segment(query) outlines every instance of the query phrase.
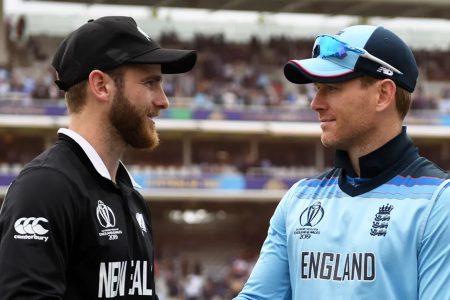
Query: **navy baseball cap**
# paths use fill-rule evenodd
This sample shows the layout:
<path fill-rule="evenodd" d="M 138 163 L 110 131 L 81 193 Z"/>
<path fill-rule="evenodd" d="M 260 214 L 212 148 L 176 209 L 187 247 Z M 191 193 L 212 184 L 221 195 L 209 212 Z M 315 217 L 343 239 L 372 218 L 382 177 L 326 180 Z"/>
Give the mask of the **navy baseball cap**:
<path fill-rule="evenodd" d="M 365 75 L 380 79 L 388 78 L 392 80 L 399 86 L 410 92 L 414 91 L 418 75 L 418 67 L 411 49 L 395 34 L 381 26 L 365 25 L 357 25 L 346 28 L 335 35 L 321 35 L 317 37 L 313 49 L 312 58 L 299 60 L 291 60 L 284 66 L 284 73 L 287 79 L 293 83 L 302 84 L 314 82 L 321 83 L 332 83 L 345 81 Z"/>
<path fill-rule="evenodd" d="M 90 20 L 65 38 L 60 45 L 55 54 L 52 63 L 57 73 L 57 78 L 55 82 L 61 90 L 67 91 L 73 85 L 87 79 L 91 71 L 96 69 L 106 71 L 113 69 L 123 64 L 160 64 L 162 73 L 167 74 L 183 73 L 192 69 L 195 64 L 197 56 L 195 50 L 165 49 L 138 27 L 133 18 L 124 16 L 108 16 L 94 20 Z"/>

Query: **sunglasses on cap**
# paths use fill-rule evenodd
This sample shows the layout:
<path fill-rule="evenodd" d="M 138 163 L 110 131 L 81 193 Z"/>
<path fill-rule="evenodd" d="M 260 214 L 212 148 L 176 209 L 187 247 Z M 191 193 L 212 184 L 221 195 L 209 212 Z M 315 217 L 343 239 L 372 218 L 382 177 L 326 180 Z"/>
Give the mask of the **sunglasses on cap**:
<path fill-rule="evenodd" d="M 369 52 L 362 48 L 350 46 L 350 45 L 332 36 L 328 35 L 321 35 L 316 38 L 313 49 L 313 58 L 320 57 L 324 58 L 333 57 L 339 59 L 344 59 L 347 55 L 349 51 L 355 53 L 360 56 L 377 63 L 389 69 L 398 74 L 403 74 L 403 73 L 391 65 L 384 61 L 370 54 Z"/>

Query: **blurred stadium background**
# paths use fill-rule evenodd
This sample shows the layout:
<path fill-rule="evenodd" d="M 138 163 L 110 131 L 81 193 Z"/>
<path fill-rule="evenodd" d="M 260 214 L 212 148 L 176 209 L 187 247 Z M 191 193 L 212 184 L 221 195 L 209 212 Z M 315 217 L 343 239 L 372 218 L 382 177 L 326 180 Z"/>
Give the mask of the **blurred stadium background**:
<path fill-rule="evenodd" d="M 446 169 L 450 169 L 450 1 L 442 0 L 419 1 L 413 0 L 326 0 L 322 1 L 300 0 L 237 0 L 227 1 L 189 0 L 129 1 L 81 0 L 74 3 L 67 1 L 41 1 L 3 0 L 0 15 L 0 202 L 4 197 L 8 186 L 24 165 L 56 140 L 56 130 L 67 125 L 66 111 L 63 96 L 53 83 L 54 75 L 49 63 L 55 49 L 64 36 L 91 18 L 112 14 L 133 16 L 141 27 L 165 47 L 180 47 L 198 50 L 199 58 L 195 70 L 180 76 L 166 76 L 164 84 L 172 105 L 157 121 L 162 143 L 155 152 L 130 150 L 123 159 L 132 174 L 143 187 L 142 191 L 152 210 L 158 268 L 157 272 L 160 299 L 184 299 L 185 286 L 196 287 L 191 274 L 200 269 L 205 299 L 230 299 L 241 287 L 253 265 L 266 234 L 270 216 L 286 189 L 296 181 L 331 166 L 334 152 L 323 148 L 320 143 L 320 130 L 315 115 L 308 106 L 314 92 L 311 86 L 296 86 L 287 82 L 282 75 L 282 68 L 289 59 L 309 56 L 314 36 L 320 33 L 334 33 L 339 29 L 355 23 L 382 24 L 398 33 L 412 46 L 421 70 L 418 87 L 413 96 L 412 110 L 406 121 L 420 152 Z"/>

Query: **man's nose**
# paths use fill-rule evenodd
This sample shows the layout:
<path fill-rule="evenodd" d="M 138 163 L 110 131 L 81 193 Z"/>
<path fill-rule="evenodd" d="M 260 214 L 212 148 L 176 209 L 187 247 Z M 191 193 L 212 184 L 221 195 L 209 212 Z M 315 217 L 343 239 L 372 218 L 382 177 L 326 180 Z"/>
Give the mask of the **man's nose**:
<path fill-rule="evenodd" d="M 159 107 L 161 109 L 167 109 L 169 106 L 169 101 L 163 89 L 161 89 L 161 91 L 156 100 L 155 101 L 155 105 Z"/>

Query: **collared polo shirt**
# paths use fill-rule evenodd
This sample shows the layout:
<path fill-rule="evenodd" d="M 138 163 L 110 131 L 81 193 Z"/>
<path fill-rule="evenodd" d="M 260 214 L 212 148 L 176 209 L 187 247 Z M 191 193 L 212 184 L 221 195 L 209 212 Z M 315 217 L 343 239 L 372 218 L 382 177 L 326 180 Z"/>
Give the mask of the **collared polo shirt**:
<path fill-rule="evenodd" d="M 150 212 L 143 198 L 136 189 L 137 185 L 121 162 L 114 183 L 96 150 L 82 137 L 75 132 L 67 129 L 59 129 L 56 143 L 25 166 L 9 188 L 0 213 L 0 299 L 157 299 L 154 283 L 154 252 Z"/>

